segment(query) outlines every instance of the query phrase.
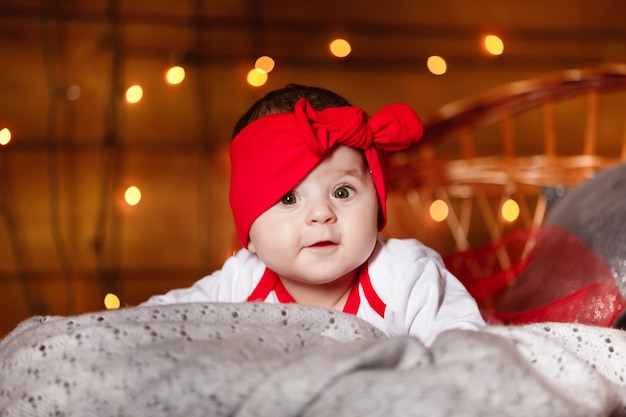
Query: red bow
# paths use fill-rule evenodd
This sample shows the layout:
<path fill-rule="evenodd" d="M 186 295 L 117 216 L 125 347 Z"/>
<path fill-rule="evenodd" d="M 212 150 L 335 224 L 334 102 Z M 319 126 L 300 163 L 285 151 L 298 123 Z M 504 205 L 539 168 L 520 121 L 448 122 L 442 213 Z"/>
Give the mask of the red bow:
<path fill-rule="evenodd" d="M 419 120 L 415 123 L 417 116 L 409 106 L 402 104 L 392 104 L 382 108 L 369 119 L 365 111 L 361 108 L 350 106 L 331 108 L 318 112 L 304 99 L 300 99 L 296 104 L 294 110 L 295 120 L 301 137 L 316 155 L 322 156 L 336 144 L 341 144 L 351 147 L 365 150 L 372 146 L 385 151 L 396 151 L 405 149 L 414 144 L 421 136 L 423 132 L 423 127 Z"/>
<path fill-rule="evenodd" d="M 231 144 L 231 172 L 230 201 L 238 235 L 243 245 L 247 247 L 249 229 L 256 218 L 274 204 L 308 175 L 334 146 L 339 144 L 363 150 L 373 177 L 380 204 L 381 218 L 379 229 L 383 227 L 386 221 L 387 161 L 385 151 L 396 151 L 406 149 L 419 140 L 423 132 L 423 127 L 417 115 L 409 106 L 402 104 L 393 104 L 383 108 L 369 119 L 363 109 L 354 106 L 333 107 L 317 112 L 306 99 L 301 99 L 295 105 L 294 112 L 268 115 L 253 122 L 240 131 Z"/>

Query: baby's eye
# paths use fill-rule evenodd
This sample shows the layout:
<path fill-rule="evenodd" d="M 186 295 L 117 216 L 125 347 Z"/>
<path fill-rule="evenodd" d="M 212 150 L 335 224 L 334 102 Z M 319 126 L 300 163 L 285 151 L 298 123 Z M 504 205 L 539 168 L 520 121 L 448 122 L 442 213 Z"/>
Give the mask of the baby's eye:
<path fill-rule="evenodd" d="M 334 190 L 333 195 L 336 198 L 340 199 L 344 199 L 348 198 L 354 194 L 354 190 L 351 187 L 347 186 L 341 186 Z"/>
<path fill-rule="evenodd" d="M 297 202 L 297 198 L 295 194 L 292 192 L 290 192 L 286 194 L 281 198 L 280 203 L 284 205 L 292 205 L 296 203 Z"/>

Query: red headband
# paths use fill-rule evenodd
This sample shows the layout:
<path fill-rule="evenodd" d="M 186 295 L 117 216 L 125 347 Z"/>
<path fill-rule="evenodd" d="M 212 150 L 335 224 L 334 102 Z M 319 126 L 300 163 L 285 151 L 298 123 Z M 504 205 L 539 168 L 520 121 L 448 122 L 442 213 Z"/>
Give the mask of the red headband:
<path fill-rule="evenodd" d="M 417 115 L 408 105 L 394 104 L 384 107 L 369 119 L 364 110 L 351 106 L 328 108 L 318 112 L 303 98 L 295 104 L 294 112 L 268 115 L 251 123 L 239 132 L 232 142 L 230 150 L 231 166 L 230 202 L 239 239 L 246 248 L 250 227 L 257 217 L 271 207 L 300 182 L 322 161 L 327 153 L 337 144 L 362 149 L 372 174 L 380 205 L 382 216 L 379 231 L 386 222 L 386 198 L 388 165 L 386 151 L 398 151 L 408 148 L 421 138 L 423 127 Z"/>

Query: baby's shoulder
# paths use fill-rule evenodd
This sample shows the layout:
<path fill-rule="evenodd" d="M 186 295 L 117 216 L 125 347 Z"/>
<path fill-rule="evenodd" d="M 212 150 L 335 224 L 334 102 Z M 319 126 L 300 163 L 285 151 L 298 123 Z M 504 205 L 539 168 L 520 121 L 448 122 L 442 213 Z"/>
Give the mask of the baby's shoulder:
<path fill-rule="evenodd" d="M 265 270 L 265 266 L 258 256 L 244 248 L 234 253 L 226 259 L 220 268 L 207 275 L 203 276 L 200 280 L 196 281 L 195 285 L 201 285 L 199 286 L 209 285 L 213 286 L 218 285 L 223 285 L 229 280 L 259 279 Z"/>

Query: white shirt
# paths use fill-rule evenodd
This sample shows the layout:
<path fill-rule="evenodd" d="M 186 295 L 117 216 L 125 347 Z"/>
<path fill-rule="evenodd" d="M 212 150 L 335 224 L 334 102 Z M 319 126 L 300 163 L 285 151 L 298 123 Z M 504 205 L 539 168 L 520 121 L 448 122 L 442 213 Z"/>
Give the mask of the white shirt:
<path fill-rule="evenodd" d="M 414 239 L 391 239 L 385 242 L 380 237 L 375 248 L 346 304 L 346 308 L 353 308 L 357 311 L 348 311 L 377 327 L 390 336 L 411 334 L 421 339 L 429 347 L 438 334 L 449 329 L 468 329 L 477 330 L 485 325 L 475 301 L 460 282 L 446 269 L 440 256 L 433 250 Z M 255 254 L 243 249 L 226 261 L 221 269 L 201 279 L 188 288 L 172 290 L 165 294 L 152 297 L 142 305 L 152 305 L 191 302 L 246 302 L 253 292 L 260 294 L 264 302 L 277 303 L 285 300 L 284 291 L 267 287 L 272 277 L 277 278 Z"/>

